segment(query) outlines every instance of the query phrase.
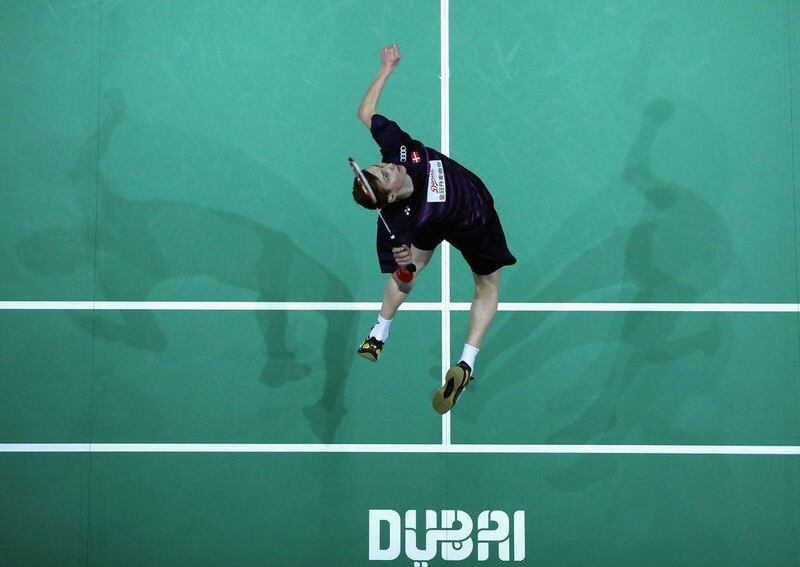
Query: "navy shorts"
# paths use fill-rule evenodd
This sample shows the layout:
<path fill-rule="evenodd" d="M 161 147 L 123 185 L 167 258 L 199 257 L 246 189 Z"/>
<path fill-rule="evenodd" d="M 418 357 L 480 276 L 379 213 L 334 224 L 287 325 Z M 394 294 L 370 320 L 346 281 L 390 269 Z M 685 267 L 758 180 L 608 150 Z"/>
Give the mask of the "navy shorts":
<path fill-rule="evenodd" d="M 465 230 L 449 230 L 445 228 L 439 229 L 435 226 L 424 229 L 416 234 L 413 243 L 416 248 L 423 250 L 434 250 L 444 239 L 452 245 L 459 250 L 473 272 L 479 275 L 487 275 L 504 266 L 516 264 L 517 260 L 509 250 L 500 220 L 494 207 L 490 205 L 484 223 Z"/>

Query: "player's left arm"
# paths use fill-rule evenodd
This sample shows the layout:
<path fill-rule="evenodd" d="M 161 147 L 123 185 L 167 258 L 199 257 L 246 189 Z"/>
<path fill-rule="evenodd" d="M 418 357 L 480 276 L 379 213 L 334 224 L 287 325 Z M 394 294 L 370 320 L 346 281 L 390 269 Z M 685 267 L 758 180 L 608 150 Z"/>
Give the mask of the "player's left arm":
<path fill-rule="evenodd" d="M 367 128 L 371 128 L 371 119 L 376 110 L 377 104 L 381 93 L 389 77 L 400 60 L 400 56 L 399 49 L 395 43 L 382 49 L 380 53 L 381 67 L 376 77 L 368 89 L 362 101 L 358 111 L 358 117 L 364 123 Z"/>

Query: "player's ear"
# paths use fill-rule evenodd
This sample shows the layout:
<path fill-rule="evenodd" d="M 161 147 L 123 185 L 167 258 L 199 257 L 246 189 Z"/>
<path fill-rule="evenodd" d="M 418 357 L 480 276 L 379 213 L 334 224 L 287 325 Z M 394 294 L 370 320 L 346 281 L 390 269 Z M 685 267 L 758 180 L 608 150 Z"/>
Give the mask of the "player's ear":
<path fill-rule="evenodd" d="M 397 198 L 396 194 L 393 191 L 388 193 L 387 202 L 389 203 L 393 203 Z"/>

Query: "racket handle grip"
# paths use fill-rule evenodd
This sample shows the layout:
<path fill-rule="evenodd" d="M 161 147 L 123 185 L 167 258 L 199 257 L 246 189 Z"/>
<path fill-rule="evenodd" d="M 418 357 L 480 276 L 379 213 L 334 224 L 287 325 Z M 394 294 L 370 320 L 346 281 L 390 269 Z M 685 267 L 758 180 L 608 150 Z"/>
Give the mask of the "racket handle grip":
<path fill-rule="evenodd" d="M 405 266 L 398 266 L 395 272 L 399 280 L 405 283 L 411 282 L 414 276 L 414 272 L 416 271 L 416 266 L 412 263 Z"/>

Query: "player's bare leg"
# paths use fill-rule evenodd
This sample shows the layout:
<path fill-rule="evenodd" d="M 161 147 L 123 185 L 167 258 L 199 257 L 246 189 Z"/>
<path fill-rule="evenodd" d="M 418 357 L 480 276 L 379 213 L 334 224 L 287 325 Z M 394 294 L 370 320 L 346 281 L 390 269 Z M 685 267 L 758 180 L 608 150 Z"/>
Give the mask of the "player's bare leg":
<path fill-rule="evenodd" d="M 396 312 L 411 292 L 417 279 L 428 263 L 433 254 L 434 250 L 421 250 L 411 245 L 411 253 L 412 261 L 416 267 L 416 271 L 411 282 L 403 282 L 398 278 L 396 273 L 392 273 L 387 279 L 385 287 L 381 309 L 375 325 L 356 353 L 374 363 L 379 357 L 389 332 L 389 328 Z"/>
<path fill-rule="evenodd" d="M 380 315 L 385 319 L 392 320 L 400 306 L 408 296 L 413 288 L 419 274 L 425 267 L 428 263 L 433 253 L 433 250 L 420 250 L 413 246 L 411 248 L 412 260 L 415 265 L 417 270 L 411 282 L 405 283 L 398 278 L 396 273 L 392 273 L 387 280 L 384 292 Z"/>
<path fill-rule="evenodd" d="M 500 268 L 491 274 L 485 275 L 473 274 L 475 282 L 475 288 L 473 300 L 470 312 L 470 318 L 466 344 L 479 349 L 496 313 L 498 304 L 500 276 Z"/>
<path fill-rule="evenodd" d="M 434 395 L 432 405 L 438 413 L 443 414 L 451 409 L 464 389 L 473 378 L 472 374 L 477 354 L 487 331 L 493 320 L 497 310 L 499 293 L 500 269 L 488 275 L 473 274 L 475 282 L 475 290 L 470 312 L 470 319 L 466 343 L 459 362 L 448 370 L 443 384 Z"/>

